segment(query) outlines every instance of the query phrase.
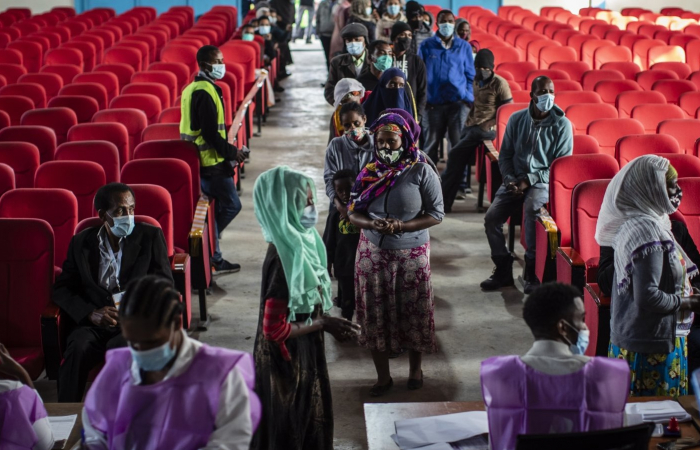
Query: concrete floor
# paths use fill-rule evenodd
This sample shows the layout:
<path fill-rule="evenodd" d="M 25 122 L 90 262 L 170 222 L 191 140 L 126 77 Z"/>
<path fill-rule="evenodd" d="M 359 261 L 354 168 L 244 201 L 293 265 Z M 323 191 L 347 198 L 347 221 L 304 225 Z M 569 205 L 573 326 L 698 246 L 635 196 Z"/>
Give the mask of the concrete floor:
<path fill-rule="evenodd" d="M 522 293 L 514 288 L 484 294 L 478 284 L 490 275 L 492 267 L 483 228 L 483 214 L 476 213 L 476 197 L 471 195 L 464 201 L 455 203 L 452 214 L 431 230 L 432 272 L 436 306 L 435 313 L 436 331 L 440 349 L 437 354 L 424 356 L 423 368 L 425 380 L 423 390 L 407 391 L 408 359 L 405 355 L 391 361 L 394 389 L 379 400 L 385 402 L 467 401 L 481 399 L 479 376 L 480 362 L 487 357 L 504 354 L 522 354 L 531 346 L 532 338 L 522 319 Z M 321 85 L 326 79 L 325 61 L 318 40 L 311 46 L 300 41 L 292 47 L 295 64 L 288 69 L 294 74 L 282 83 L 287 91 L 278 95 L 280 102 L 272 110 L 259 138 L 253 138 L 251 145 L 251 162 L 247 166 L 241 194 L 243 210 L 223 234 L 222 247 L 225 258 L 242 265 L 241 273 L 217 277 L 213 295 L 208 297 L 209 310 L 214 322 L 208 331 L 193 334 L 205 343 L 252 352 L 258 320 L 261 268 L 267 245 L 264 241 L 252 208 L 252 187 L 257 176 L 265 170 L 280 165 L 287 165 L 308 174 L 315 180 L 319 199 L 324 199 L 322 175 L 328 132 L 328 122 L 332 109 L 324 100 Z M 363 403 L 377 401 L 367 394 L 377 379 L 369 352 L 352 344 L 338 344 L 328 335 L 326 350 L 334 401 L 336 450 L 363 449 L 367 447 L 363 411 Z M 37 386 L 46 402 L 55 401 L 55 383 L 41 380 Z M 318 201 L 321 211 L 318 230 L 322 232 L 328 202 Z M 332 314 L 339 316 L 339 310 L 334 308 Z M 515 251 L 523 253 L 519 244 Z"/>

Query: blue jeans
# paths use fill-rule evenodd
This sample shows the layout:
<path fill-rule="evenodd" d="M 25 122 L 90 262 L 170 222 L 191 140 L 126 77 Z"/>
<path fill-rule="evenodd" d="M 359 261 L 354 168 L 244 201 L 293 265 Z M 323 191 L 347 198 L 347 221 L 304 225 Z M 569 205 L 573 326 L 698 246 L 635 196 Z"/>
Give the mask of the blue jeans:
<path fill-rule="evenodd" d="M 241 210 L 242 206 L 232 177 L 215 177 L 210 179 L 204 178 L 201 179 L 201 187 L 204 194 L 211 198 L 215 198 L 215 214 L 216 232 L 213 238 L 215 241 L 215 251 L 212 257 L 212 261 L 219 264 L 223 259 L 220 249 L 218 236 L 230 223 L 238 214 Z"/>
<path fill-rule="evenodd" d="M 534 261 L 536 253 L 536 233 L 535 222 L 540 210 L 549 200 L 549 185 L 541 183 L 529 187 L 524 195 L 516 195 L 507 191 L 504 185 L 499 188 L 485 216 L 485 230 L 490 247 L 492 259 L 509 255 L 503 230 L 503 225 L 519 204 L 523 204 L 524 214 L 523 230 L 527 247 L 525 257 Z"/>
<path fill-rule="evenodd" d="M 450 103 L 426 106 L 424 116 L 422 122 L 423 130 L 426 134 L 426 138 L 424 151 L 436 164 L 438 161 L 438 149 L 446 132 L 451 146 L 456 146 L 460 139 L 462 130 L 469 114 L 469 107 L 462 101 Z"/>

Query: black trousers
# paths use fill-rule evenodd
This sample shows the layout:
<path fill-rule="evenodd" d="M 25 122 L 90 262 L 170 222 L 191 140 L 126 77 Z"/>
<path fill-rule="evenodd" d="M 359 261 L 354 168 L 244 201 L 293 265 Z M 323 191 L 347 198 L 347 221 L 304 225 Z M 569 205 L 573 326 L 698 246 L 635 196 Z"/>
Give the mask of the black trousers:
<path fill-rule="evenodd" d="M 78 403 L 82 401 L 90 371 L 102 361 L 107 350 L 126 346 L 127 344 L 122 336 L 120 327 L 110 328 L 104 328 L 93 326 L 82 326 L 73 330 L 68 337 L 66 350 L 64 354 L 64 361 L 59 370 L 58 391 L 58 402 Z"/>
<path fill-rule="evenodd" d="M 331 60 L 330 54 L 331 40 L 332 36 L 319 36 L 319 38 L 322 44 L 328 68 L 330 65 L 330 58 Z"/>
<path fill-rule="evenodd" d="M 445 212 L 451 211 L 458 189 L 464 177 L 465 169 L 469 163 L 474 161 L 476 149 L 484 140 L 490 140 L 494 139 L 496 135 L 494 131 L 485 131 L 477 126 L 471 126 L 465 128 L 462 133 L 460 141 L 449 151 L 446 167 L 442 175 L 442 189 Z"/>
<path fill-rule="evenodd" d="M 338 301 L 339 305 L 341 308 L 341 313 L 342 317 L 348 320 L 352 320 L 355 309 L 355 294 L 354 275 L 348 276 L 337 276 L 339 290 Z"/>

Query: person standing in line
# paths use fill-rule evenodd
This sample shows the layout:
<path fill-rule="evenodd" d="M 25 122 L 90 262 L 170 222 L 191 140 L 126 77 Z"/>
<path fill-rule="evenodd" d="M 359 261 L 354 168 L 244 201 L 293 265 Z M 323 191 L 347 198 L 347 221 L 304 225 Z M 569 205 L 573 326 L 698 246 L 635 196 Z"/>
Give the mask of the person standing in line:
<path fill-rule="evenodd" d="M 315 13 L 315 5 L 314 0 L 299 0 L 299 5 L 296 17 L 296 23 L 293 42 L 294 40 L 303 38 L 303 32 L 301 26 L 305 12 L 307 19 L 307 23 L 305 31 L 307 44 L 312 44 L 312 30 L 313 28 L 312 23 Z"/>
<path fill-rule="evenodd" d="M 394 67 L 398 68 L 405 74 L 407 83 L 412 93 L 415 100 L 417 113 L 416 121 L 420 123 L 424 114 L 427 100 L 427 81 L 426 68 L 422 59 L 413 51 L 412 46 L 413 35 L 410 26 L 405 22 L 398 21 L 392 26 L 391 33 L 391 40 L 394 50 Z"/>
<path fill-rule="evenodd" d="M 423 22 L 423 17 L 425 11 L 422 5 L 414 0 L 411 0 L 406 3 L 405 10 L 407 22 L 410 26 L 412 33 L 412 49 L 415 54 L 419 54 L 420 47 L 424 41 L 432 37 L 434 33 L 430 27 Z"/>
<path fill-rule="evenodd" d="M 350 8 L 350 14 L 347 24 L 356 23 L 361 24 L 366 27 L 368 31 L 368 42 L 373 39 L 369 38 L 376 36 L 376 21 L 374 17 L 370 0 L 354 0 Z"/>
<path fill-rule="evenodd" d="M 420 48 L 420 55 L 426 66 L 428 85 L 428 96 L 424 119 L 422 125 L 427 134 L 425 151 L 433 161 L 438 161 L 438 149 L 446 132 L 452 147 L 457 144 L 474 100 L 472 84 L 475 76 L 475 69 L 470 45 L 465 41 L 455 37 L 455 16 L 450 10 L 443 10 L 437 15 L 438 32 L 435 36 L 425 41 Z"/>
<path fill-rule="evenodd" d="M 378 40 L 374 40 L 369 44 L 368 49 L 369 64 L 363 70 L 358 77 L 357 80 L 362 84 L 366 91 L 374 91 L 383 72 L 387 70 L 393 66 L 393 51 L 390 43 Z"/>
<path fill-rule="evenodd" d="M 328 77 L 324 87 L 324 96 L 328 103 L 333 105 L 335 100 L 334 95 L 335 87 L 339 80 L 346 78 L 350 78 L 357 79 L 360 74 L 370 64 L 367 50 L 368 42 L 367 28 L 360 24 L 354 23 L 346 26 L 341 33 L 344 40 L 347 53 L 341 54 L 332 59 Z"/>
<path fill-rule="evenodd" d="M 216 46 L 206 45 L 198 50 L 196 57 L 200 70 L 192 83 L 185 88 L 182 94 L 180 132 L 181 139 L 194 143 L 199 150 L 201 187 L 204 194 L 215 199 L 215 210 L 216 232 L 213 237 L 215 241 L 215 251 L 211 259 L 216 274 L 240 272 L 240 265 L 229 262 L 223 258 L 218 237 L 238 214 L 242 207 L 233 178 L 234 170 L 233 163 L 243 163 L 246 157 L 245 151 L 241 151 L 229 143 L 226 129 L 223 98 L 221 89 L 214 82 L 223 78 L 225 71 L 223 55 Z"/>
<path fill-rule="evenodd" d="M 317 9 L 315 18 L 316 22 L 316 34 L 322 44 L 326 61 L 327 67 L 329 70 L 331 57 L 330 51 L 331 49 L 331 43 L 334 27 L 333 15 L 332 12 L 336 2 L 335 0 L 322 0 L 319 4 Z"/>
<path fill-rule="evenodd" d="M 406 22 L 406 17 L 402 10 L 402 0 L 387 0 L 386 5 L 386 11 L 377 22 L 376 39 L 391 43 L 391 31 L 394 24 L 399 21 Z"/>

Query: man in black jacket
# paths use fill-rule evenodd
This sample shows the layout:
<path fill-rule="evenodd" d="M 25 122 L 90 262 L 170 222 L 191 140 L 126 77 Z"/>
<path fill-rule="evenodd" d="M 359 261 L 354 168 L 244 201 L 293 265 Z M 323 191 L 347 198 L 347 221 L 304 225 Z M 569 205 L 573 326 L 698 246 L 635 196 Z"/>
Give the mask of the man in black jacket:
<path fill-rule="evenodd" d="M 419 123 L 423 115 L 427 101 L 427 81 L 426 68 L 422 59 L 416 55 L 412 48 L 413 34 L 410 25 L 404 22 L 397 21 L 392 27 L 390 36 L 394 49 L 394 66 L 402 70 L 406 76 L 409 85 L 416 102 Z"/>
<path fill-rule="evenodd" d="M 63 268 L 54 285 L 52 299 L 61 309 L 63 315 L 76 325 L 68 337 L 63 363 L 59 369 L 58 402 L 81 402 L 89 373 L 101 361 L 108 349 L 126 346 L 118 321 L 118 308 L 122 294 L 129 281 L 152 273 L 173 280 L 163 232 L 158 227 L 134 222 L 135 199 L 132 191 L 126 184 L 111 183 L 99 189 L 93 203 L 104 225 L 87 229 L 72 238 Z"/>
<path fill-rule="evenodd" d="M 357 79 L 361 72 L 369 67 L 370 61 L 367 48 L 369 42 L 367 29 L 364 25 L 357 23 L 352 23 L 344 27 L 340 33 L 345 43 L 345 49 L 347 53 L 340 54 L 331 60 L 329 72 L 327 81 L 324 87 L 324 94 L 325 98 L 329 104 L 334 105 L 334 94 L 335 87 L 339 80 L 345 78 L 352 78 Z"/>

